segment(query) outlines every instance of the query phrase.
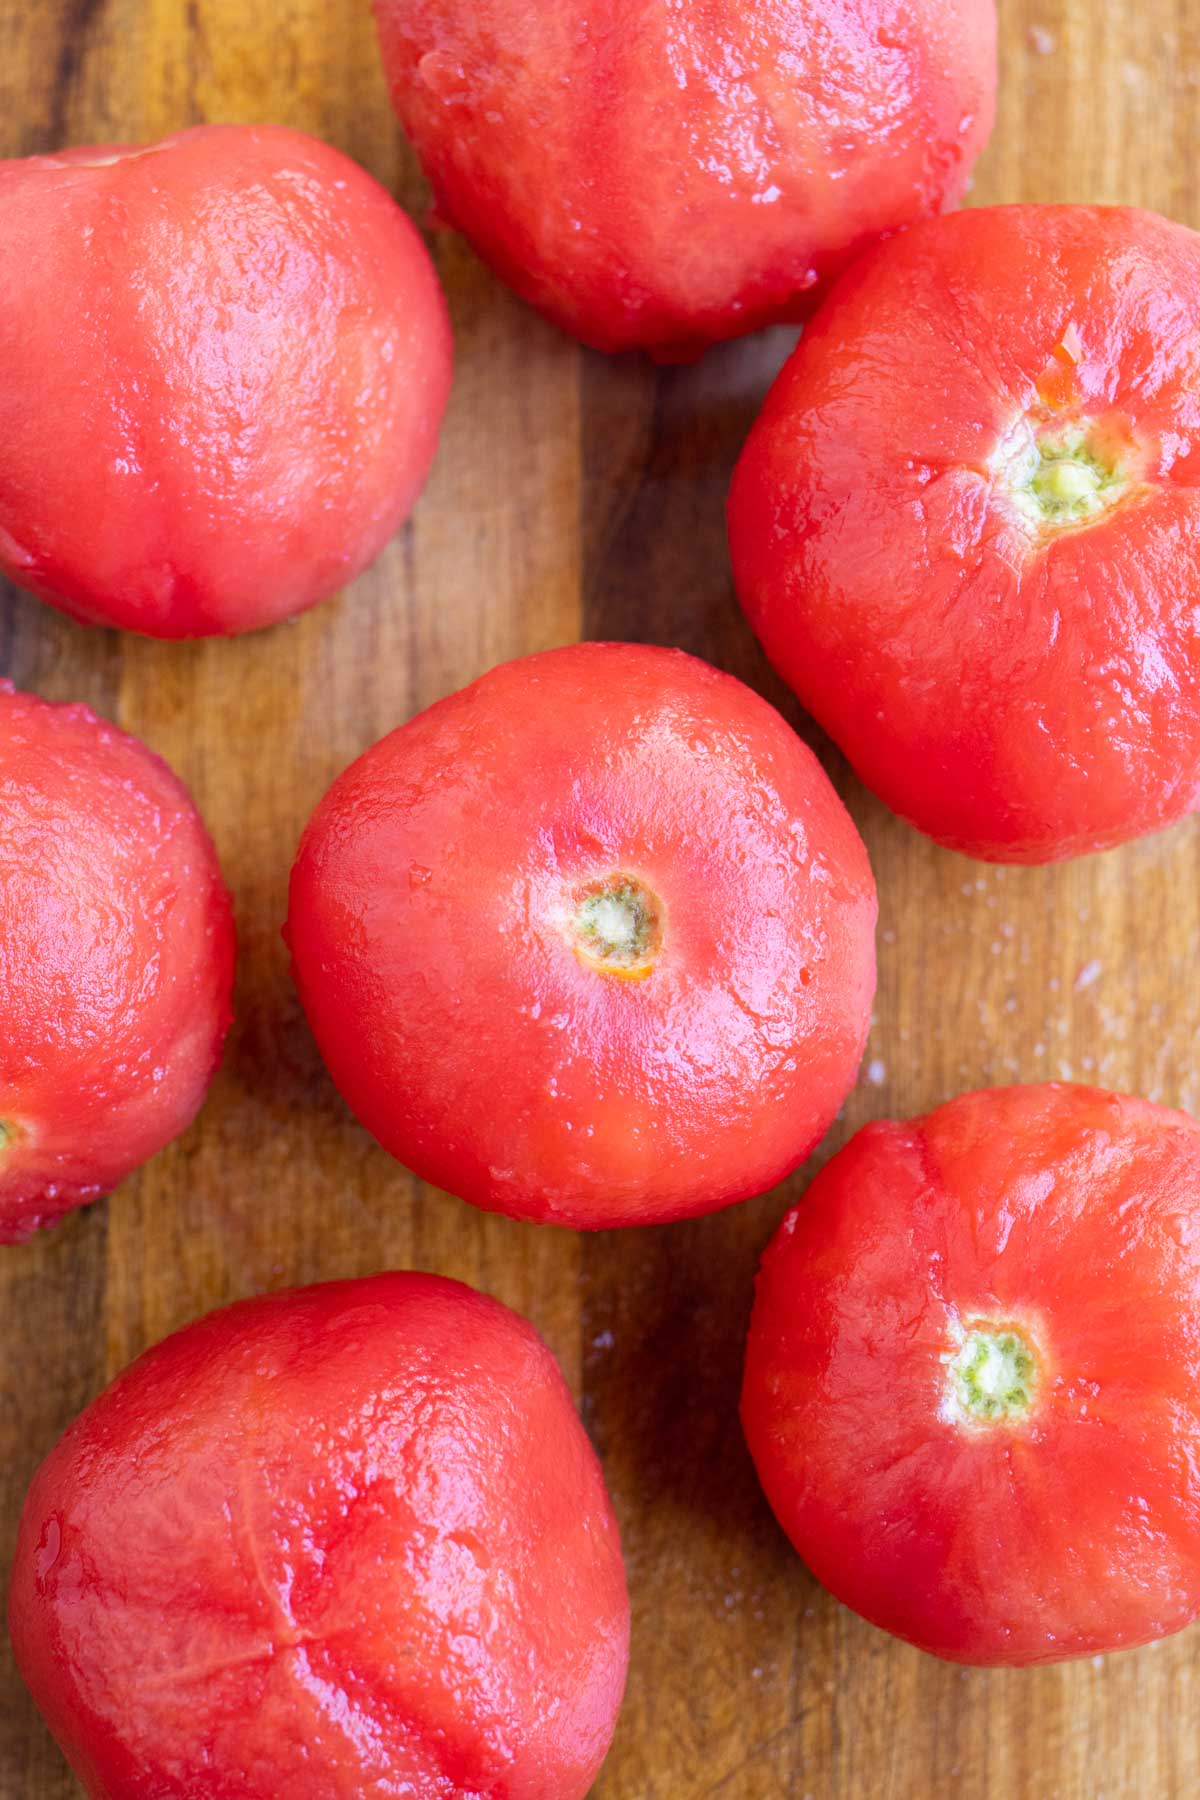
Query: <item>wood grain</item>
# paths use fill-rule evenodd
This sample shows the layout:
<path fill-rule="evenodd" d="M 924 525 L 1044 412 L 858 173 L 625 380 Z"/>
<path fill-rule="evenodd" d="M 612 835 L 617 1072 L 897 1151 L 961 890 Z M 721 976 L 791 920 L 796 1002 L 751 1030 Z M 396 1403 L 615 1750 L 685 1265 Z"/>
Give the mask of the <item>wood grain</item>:
<path fill-rule="evenodd" d="M 433 240 L 458 334 L 458 379 L 434 478 L 410 526 L 351 592 L 293 625 L 238 642 L 175 647 L 80 630 L 12 592 L 0 603 L 0 670 L 50 698 L 81 698 L 147 739 L 188 779 L 214 832 L 237 899 L 242 951 L 237 1027 L 210 1103 L 192 1133 L 108 1201 L 0 1260 L 0 1564 L 7 1562 L 25 1483 L 60 1429 L 123 1363 L 163 1333 L 228 1298 L 294 1282 L 412 1264 L 474 1281 L 532 1316 L 560 1356 L 605 1461 L 624 1531 L 635 1605 L 634 1657 L 624 1715 L 596 1800 L 939 1800 L 1135 1800 L 1200 1793 L 1200 1742 L 1194 1708 L 1200 1633 L 1137 1654 L 1032 1674 L 956 1671 L 888 1641 L 824 1596 L 789 1552 L 758 1493 L 735 1419 L 740 1353 L 757 1253 L 802 1179 L 746 1207 L 693 1225 L 586 1239 L 488 1218 L 411 1180 L 357 1129 L 326 1079 L 292 995 L 279 936 L 290 856 L 305 816 L 332 776 L 369 740 L 497 660 L 584 634 L 680 643 L 754 682 L 817 744 L 868 839 L 882 894 L 878 1013 L 864 1074 L 823 1154 L 870 1116 L 914 1111 L 991 1080 L 1075 1074 L 1200 1110 L 1196 1038 L 1200 852 L 1194 827 L 1059 871 L 1002 871 L 942 854 L 882 812 L 781 692 L 741 622 L 729 586 L 720 509 L 733 456 L 788 340 L 777 333 L 671 372 L 585 354 L 513 302 L 452 238 Z M 362 161 L 421 216 L 426 196 L 388 110 L 366 6 L 347 0 L 0 0 L 0 155 L 22 155 L 68 142 L 149 138 L 195 120 L 277 119 L 323 135 Z M 1200 7 L 1195 0 L 1004 0 L 1001 122 L 974 197 L 1124 201 L 1153 206 L 1200 227 L 1194 152 L 1200 118 Z M 77 1791 L 22 1690 L 5 1647 L 0 1653 L 0 1800 L 63 1800 Z"/>

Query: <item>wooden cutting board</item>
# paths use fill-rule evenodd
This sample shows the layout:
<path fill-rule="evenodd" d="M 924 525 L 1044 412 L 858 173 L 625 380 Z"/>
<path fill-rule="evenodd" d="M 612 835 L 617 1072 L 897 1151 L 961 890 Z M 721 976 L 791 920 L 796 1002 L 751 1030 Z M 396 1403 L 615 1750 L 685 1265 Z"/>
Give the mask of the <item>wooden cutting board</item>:
<path fill-rule="evenodd" d="M 434 476 L 410 526 L 351 592 L 290 625 L 238 641 L 172 646 L 76 628 L 22 595 L 0 598 L 0 672 L 52 699 L 82 699 L 156 747 L 188 781 L 213 831 L 237 899 L 241 954 L 237 1025 L 207 1108 L 192 1132 L 114 1196 L 26 1247 L 0 1252 L 0 1559 L 7 1568 L 22 1494 L 36 1463 L 75 1413 L 144 1346 L 218 1303 L 287 1284 L 411 1265 L 475 1282 L 533 1318 L 560 1357 L 605 1462 L 626 1543 L 635 1612 L 628 1699 L 596 1800 L 993 1800 L 1147 1800 L 1200 1794 L 1199 1631 L 1139 1653 L 1029 1674 L 958 1671 L 892 1642 L 830 1601 L 791 1554 L 759 1495 L 735 1416 L 741 1351 L 757 1254 L 802 1182 L 698 1224 L 588 1238 L 489 1218 L 410 1179 L 354 1123 L 325 1075 L 294 998 L 279 933 L 291 855 L 309 810 L 342 765 L 382 733 L 499 660 L 584 636 L 681 644 L 759 686 L 817 745 L 869 842 L 882 899 L 878 1012 L 862 1078 L 822 1155 L 872 1116 L 926 1109 L 962 1089 L 1015 1078 L 1082 1077 L 1196 1110 L 1200 845 L 1194 826 L 1058 871 L 1003 871 L 944 854 L 889 816 L 855 781 L 770 675 L 733 602 L 721 514 L 731 462 L 789 338 L 775 332 L 677 371 L 585 353 L 511 299 L 452 236 L 432 239 L 458 338 L 457 379 Z M 74 142 L 146 140 L 197 120 L 279 121 L 322 135 L 365 164 L 422 218 L 427 195 L 388 108 L 366 4 L 337 0 L 0 0 L 0 155 L 18 156 Z M 974 198 L 1133 202 L 1200 226 L 1200 0 L 1004 0 L 1001 117 Z M 19 1683 L 6 1646 L 0 1652 L 0 1800 L 62 1800 L 78 1791 Z"/>

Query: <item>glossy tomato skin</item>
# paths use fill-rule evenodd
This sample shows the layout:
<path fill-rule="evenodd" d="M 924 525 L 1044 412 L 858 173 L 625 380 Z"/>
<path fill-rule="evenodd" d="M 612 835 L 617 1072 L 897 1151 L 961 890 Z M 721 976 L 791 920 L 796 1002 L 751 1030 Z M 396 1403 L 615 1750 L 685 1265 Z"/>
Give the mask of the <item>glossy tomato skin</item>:
<path fill-rule="evenodd" d="M 174 1334 L 133 1364 L 71 1427 L 35 1475 L 21 1522 L 10 1600 L 10 1625 L 20 1669 L 91 1800 L 338 1800 L 401 1794 L 420 1800 L 582 1800 L 608 1747 L 622 1695 L 630 1617 L 617 1530 L 600 1470 L 554 1359 L 533 1328 L 506 1308 L 455 1282 L 416 1274 L 389 1274 L 247 1300 Z"/>
<path fill-rule="evenodd" d="M 985 859 L 1033 864 L 1103 849 L 1164 826 L 1194 809 L 1200 789 L 1200 499 L 1200 443 L 1195 405 L 1200 355 L 1192 322 L 1200 302 L 1200 236 L 1153 215 L 1124 209 L 1026 206 L 976 210 L 922 225 L 865 257 L 839 284 L 773 387 L 736 470 L 728 514 L 735 575 L 745 610 L 777 668 L 887 804 L 943 844 Z M 1076 432 L 1127 470 L 1120 499 L 1087 522 L 1046 529 L 1022 512 L 1010 472 L 1030 433 Z"/>
<path fill-rule="evenodd" d="M 198 1111 L 218 1061 L 230 1019 L 235 953 L 232 907 L 210 838 L 186 789 L 157 756 L 83 707 L 51 705 L 0 682 L 0 1108 L 0 1243 L 16 1241 L 109 1189 L 183 1131 Z"/>
<path fill-rule="evenodd" d="M 1190 1118 L 1141 1100 L 1058 1084 L 967 1094 L 914 1122 L 869 1124 L 825 1167 L 769 1245 L 760 1273 L 747 1351 L 741 1415 L 764 1488 L 781 1524 L 818 1579 L 864 1617 L 926 1650 L 961 1663 L 1030 1665 L 1133 1646 L 1181 1629 L 1200 1612 L 1200 1332 L 1200 1128 Z M 1022 1417 L 977 1421 L 950 1398 L 950 1363 L 962 1336 L 982 1320 L 1017 1328 L 1034 1347 L 1037 1364 L 1032 1404 Z"/>
<path fill-rule="evenodd" d="M 416 229 L 382 189 L 349 159 L 308 136 L 278 127 L 204 126 L 138 149 L 99 147 L 0 163 L 0 220 L 9 260 L 0 308 L 0 571 L 81 621 L 173 638 L 233 633 L 268 624 L 324 599 L 373 560 L 412 505 L 430 467 L 450 379 L 451 347 L 444 301 Z"/>
<path fill-rule="evenodd" d="M 874 981 L 875 889 L 862 841 L 816 760 L 770 705 L 735 680 L 677 651 L 621 644 L 582 644 L 509 663 L 429 709 L 374 746 L 335 782 L 307 827 L 292 874 L 288 934 L 299 991 L 330 1071 L 349 1104 L 385 1147 L 425 1179 L 482 1206 L 514 1216 L 590 1228 L 656 1222 L 705 1212 L 769 1188 L 798 1164 L 827 1129 L 853 1080 L 868 1028 Z M 645 979 L 620 979 L 578 955 L 568 928 L 578 893 L 615 871 L 642 881 L 662 909 L 662 948 Z"/>
<path fill-rule="evenodd" d="M 805 316 L 822 284 L 871 240 L 958 200 L 993 123 L 997 27 L 993 0 L 709 0 L 684 6 L 575 0 L 374 0 L 385 65 L 395 105 L 432 182 L 440 211 L 521 296 L 587 343 L 606 351 L 646 348 L 664 359 L 694 356 L 712 342 Z"/>

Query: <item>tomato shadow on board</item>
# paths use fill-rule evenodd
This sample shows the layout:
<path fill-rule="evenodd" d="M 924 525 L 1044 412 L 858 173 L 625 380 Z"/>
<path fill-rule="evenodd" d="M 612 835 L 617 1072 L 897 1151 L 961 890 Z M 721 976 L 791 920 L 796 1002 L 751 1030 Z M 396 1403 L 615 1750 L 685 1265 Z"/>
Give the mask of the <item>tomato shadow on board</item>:
<path fill-rule="evenodd" d="M 737 1643 L 749 1666 L 776 1671 L 785 1652 L 793 1667 L 819 1635 L 835 1628 L 838 1610 L 790 1547 L 765 1501 L 742 1433 L 739 1406 L 744 1348 L 759 1255 L 787 1205 L 803 1188 L 796 1177 L 782 1189 L 708 1217 L 675 1225 L 592 1235 L 583 1246 L 582 1417 L 602 1459 L 620 1525 L 634 1611 L 634 1691 L 653 1689 L 660 1669 L 688 1663 L 699 1643 L 722 1646 L 730 1621 L 738 1620 Z"/>
<path fill-rule="evenodd" d="M 733 587 L 724 512 L 734 466 L 771 382 L 797 341 L 797 332 L 783 327 L 716 348 L 691 365 L 657 367 L 644 357 L 586 357 L 583 375 L 583 592 L 585 637 L 677 646 L 731 673 L 763 695 L 817 753 L 840 792 L 848 785 L 844 759 L 772 669 L 744 618 Z"/>

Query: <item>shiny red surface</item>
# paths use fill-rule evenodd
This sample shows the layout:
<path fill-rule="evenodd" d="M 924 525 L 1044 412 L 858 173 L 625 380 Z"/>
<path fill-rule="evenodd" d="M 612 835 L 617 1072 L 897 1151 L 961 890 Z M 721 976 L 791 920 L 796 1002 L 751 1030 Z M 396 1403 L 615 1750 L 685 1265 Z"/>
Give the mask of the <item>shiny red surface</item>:
<path fill-rule="evenodd" d="M 1193 810 L 1200 792 L 1200 346 L 1200 236 L 1152 215 L 1123 209 L 1012 207 L 975 210 L 923 225 L 871 253 L 841 281 L 774 385 L 736 471 L 728 512 L 735 574 L 746 612 L 777 667 L 885 802 L 944 845 L 992 860 L 1036 863 L 1103 848 L 1156 829 Z M 1139 478 L 1104 518 L 1040 540 L 997 485 L 989 465 L 1014 424 L 1039 413 L 1068 423 L 1088 419 L 1134 442 Z"/>
<path fill-rule="evenodd" d="M 345 156 L 309 137 L 277 127 L 209 126 L 139 149 L 99 147 L 0 163 L 0 224 L 7 264 L 0 300 L 0 571 L 80 620 L 171 638 L 237 632 L 273 622 L 329 595 L 372 560 L 407 513 L 428 472 L 450 379 L 451 341 L 440 288 L 416 230 L 380 187 Z"/>
<path fill-rule="evenodd" d="M 0 1118 L 0 1242 L 13 1241 L 106 1191 L 186 1128 L 201 1105 L 230 1021 L 234 958 L 233 914 L 211 841 L 183 784 L 146 747 L 78 706 L 51 706 L 0 681 Z"/>
<path fill-rule="evenodd" d="M 385 64 L 395 105 L 432 182 L 439 210 L 524 298 L 588 343 L 607 351 L 643 347 L 667 358 L 695 355 L 708 343 L 806 315 L 820 286 L 865 243 L 957 200 L 991 128 L 995 98 L 996 26 L 993 0 L 693 0 L 684 6 L 653 0 L 548 0 L 374 0 Z"/>
<path fill-rule="evenodd" d="M 629 1612 L 618 1534 L 602 1475 L 554 1358 L 532 1327 L 506 1308 L 458 1283 L 419 1274 L 387 1274 L 244 1301 L 174 1334 L 134 1363 L 72 1425 L 36 1473 L 22 1517 L 10 1599 L 10 1625 L 21 1673 L 93 1800 L 356 1800 L 369 1795 L 434 1800 L 582 1800 L 609 1745 L 620 1703 L 628 1654 Z"/>
<path fill-rule="evenodd" d="M 914 1122 L 869 1124 L 823 1169 L 765 1253 L 749 1337 L 742 1405 L 744 1428 L 769 1501 L 812 1573 L 869 1620 L 940 1656 L 971 1663 L 1033 1664 L 1139 1644 L 1189 1625 L 1200 1606 L 1200 1125 L 1147 1102 L 1082 1088 L 1048 1085 L 969 1094 Z M 1039 1347 L 1042 1373 L 1030 1418 L 1020 1423 L 964 1423 L 942 1412 L 953 1329 L 982 1317 L 1015 1322 Z"/>
<path fill-rule="evenodd" d="M 769 704 L 738 682 L 677 650 L 587 643 L 506 664 L 418 716 L 369 750 L 336 781 L 307 827 L 292 874 L 288 935 L 300 994 L 331 1073 L 350 1105 L 386 1148 L 424 1178 L 491 1210 L 584 1227 L 654 1222 L 707 1211 L 767 1189 L 798 1164 L 827 1129 L 853 1080 L 866 1036 L 874 984 L 875 891 L 864 845 L 817 761 Z M 624 981 L 580 961 L 564 928 L 580 886 L 618 869 L 640 878 L 661 899 L 663 948 L 647 980 Z"/>

